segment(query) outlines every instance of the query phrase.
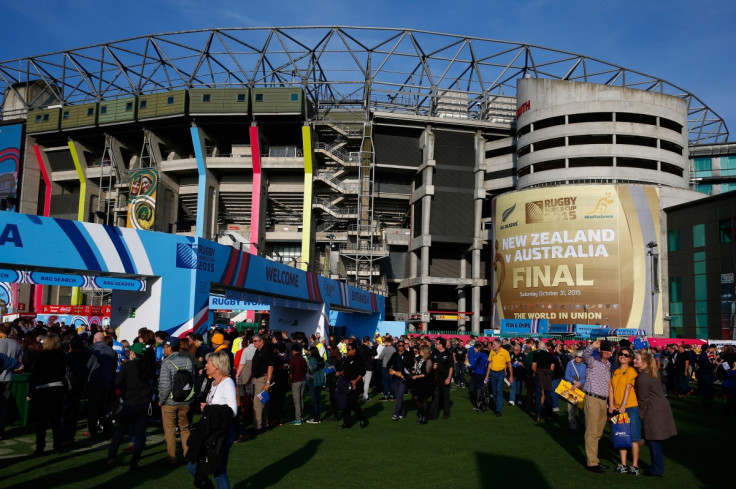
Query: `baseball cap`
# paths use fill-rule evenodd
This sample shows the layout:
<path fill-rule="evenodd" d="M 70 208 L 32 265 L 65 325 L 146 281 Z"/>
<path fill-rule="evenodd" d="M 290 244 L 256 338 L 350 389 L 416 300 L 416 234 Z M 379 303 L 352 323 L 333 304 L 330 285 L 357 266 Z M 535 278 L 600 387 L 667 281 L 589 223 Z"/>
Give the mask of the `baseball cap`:
<path fill-rule="evenodd" d="M 166 338 L 166 339 L 163 343 L 163 345 L 166 345 L 174 347 L 178 347 L 179 345 L 179 337 L 170 336 Z"/>
<path fill-rule="evenodd" d="M 136 354 L 136 356 L 140 356 L 144 353 L 146 348 L 144 344 L 140 342 L 138 342 L 133 344 L 130 348 L 130 350 Z"/>

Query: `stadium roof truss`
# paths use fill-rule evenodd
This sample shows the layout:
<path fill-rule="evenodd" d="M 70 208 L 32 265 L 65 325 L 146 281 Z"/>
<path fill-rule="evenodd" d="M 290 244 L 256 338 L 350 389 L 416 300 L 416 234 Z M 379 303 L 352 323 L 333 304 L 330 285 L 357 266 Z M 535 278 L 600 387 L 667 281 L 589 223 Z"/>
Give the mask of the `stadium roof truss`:
<path fill-rule="evenodd" d="M 508 108 L 499 110 L 499 102 L 508 104 L 515 95 L 517 79 L 523 77 L 560 79 L 625 87 L 673 95 L 685 99 L 688 107 L 688 129 L 690 144 L 725 142 L 729 136 L 725 122 L 696 96 L 664 80 L 587 56 L 526 44 L 405 29 L 354 27 L 272 27 L 198 30 L 149 35 L 35 56 L 0 62 L 0 93 L 4 100 L 10 90 L 26 109 L 48 105 L 49 98 L 62 105 L 92 102 L 161 91 L 210 87 L 302 87 L 310 104 L 318 110 L 335 107 L 419 115 L 433 115 L 438 103 L 449 94 L 467 106 L 463 118 L 490 121 L 495 117 L 509 118 Z M 35 99 L 25 100 L 21 87 L 29 83 L 40 84 L 45 90 L 35 90 Z"/>

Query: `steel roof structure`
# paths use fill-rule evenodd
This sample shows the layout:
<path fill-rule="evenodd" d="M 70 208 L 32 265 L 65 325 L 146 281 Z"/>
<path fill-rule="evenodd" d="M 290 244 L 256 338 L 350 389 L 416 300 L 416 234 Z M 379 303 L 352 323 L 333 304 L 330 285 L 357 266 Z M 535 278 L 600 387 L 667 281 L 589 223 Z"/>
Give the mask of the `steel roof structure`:
<path fill-rule="evenodd" d="M 28 108 L 39 108 L 41 100 L 25 100 L 23 85 L 38 83 L 62 105 L 99 101 L 167 90 L 209 87 L 301 87 L 315 110 L 336 107 L 431 116 L 434 105 L 446 93 L 467 95 L 467 119 L 490 120 L 493 115 L 493 102 L 500 96 L 515 96 L 517 78 L 523 77 L 546 78 L 604 84 L 674 95 L 687 100 L 690 144 L 726 142 L 729 134 L 724 120 L 692 93 L 662 79 L 587 56 L 534 45 L 409 29 L 321 26 L 311 27 L 227 28 L 155 34 L 0 62 L 0 96 L 4 99 L 10 91 Z"/>

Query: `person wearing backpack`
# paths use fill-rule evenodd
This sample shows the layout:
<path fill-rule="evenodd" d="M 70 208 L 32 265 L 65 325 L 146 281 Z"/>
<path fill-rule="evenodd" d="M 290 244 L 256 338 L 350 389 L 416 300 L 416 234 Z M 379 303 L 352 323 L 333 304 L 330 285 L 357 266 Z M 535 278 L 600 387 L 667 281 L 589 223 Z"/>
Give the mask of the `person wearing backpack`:
<path fill-rule="evenodd" d="M 164 433 L 167 451 L 167 461 L 169 465 L 174 466 L 178 465 L 176 454 L 176 441 L 175 432 L 178 423 L 183 454 L 186 458 L 187 448 L 187 442 L 190 433 L 189 429 L 188 412 L 190 408 L 190 403 L 194 395 L 194 367 L 191 360 L 179 354 L 179 338 L 170 336 L 163 342 L 164 358 L 162 363 L 158 386 Z"/>

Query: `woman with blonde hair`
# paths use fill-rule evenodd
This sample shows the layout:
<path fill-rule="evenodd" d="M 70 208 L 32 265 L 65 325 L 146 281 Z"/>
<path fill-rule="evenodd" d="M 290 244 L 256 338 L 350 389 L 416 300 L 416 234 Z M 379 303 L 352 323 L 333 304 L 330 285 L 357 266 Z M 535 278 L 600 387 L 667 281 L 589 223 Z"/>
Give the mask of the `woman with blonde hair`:
<path fill-rule="evenodd" d="M 616 473 L 628 473 L 632 475 L 639 475 L 638 461 L 640 443 L 642 439 L 641 432 L 641 423 L 638 400 L 634 387 L 637 376 L 636 370 L 631 366 L 634 356 L 632 350 L 627 347 L 623 347 L 617 352 L 618 367 L 613 373 L 609 387 L 608 405 L 610 413 L 621 414 L 626 413 L 629 418 L 632 443 L 631 447 L 632 465 L 627 468 L 626 464 L 628 449 L 624 448 L 619 449 L 621 463 L 616 468 Z"/>
<path fill-rule="evenodd" d="M 634 365 L 639 371 L 639 375 L 636 380 L 636 387 L 639 403 L 639 414 L 643 422 L 644 436 L 651 455 L 650 470 L 643 475 L 662 477 L 663 471 L 662 441 L 676 435 L 677 433 L 671 408 L 662 391 L 661 385 L 658 379 L 658 371 L 655 358 L 645 350 L 641 350 L 636 353 L 634 360 Z"/>
<path fill-rule="evenodd" d="M 420 350 L 420 354 L 415 363 L 412 374 L 412 387 L 413 399 L 416 405 L 418 413 L 418 419 L 416 424 L 427 424 L 428 420 L 428 401 L 429 394 L 433 389 L 432 381 L 433 367 L 431 357 L 431 351 L 428 345 L 423 345 Z"/>
<path fill-rule="evenodd" d="M 27 400 L 32 403 L 36 418 L 36 445 L 34 455 L 42 455 L 45 447 L 47 424 L 50 421 L 53 437 L 53 448 L 55 453 L 61 453 L 62 443 L 62 419 L 61 415 L 65 392 L 64 380 L 66 368 L 64 355 L 61 349 L 61 341 L 59 336 L 55 334 L 49 334 L 44 339 L 42 349 L 35 357 L 30 378 Z"/>

